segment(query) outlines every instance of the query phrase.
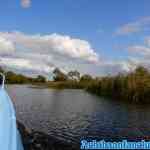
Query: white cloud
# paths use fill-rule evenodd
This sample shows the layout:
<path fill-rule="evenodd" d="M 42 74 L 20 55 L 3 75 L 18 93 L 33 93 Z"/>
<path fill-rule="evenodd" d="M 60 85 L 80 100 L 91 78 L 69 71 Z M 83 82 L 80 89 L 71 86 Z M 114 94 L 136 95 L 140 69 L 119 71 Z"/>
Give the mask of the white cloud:
<path fill-rule="evenodd" d="M 128 50 L 131 54 L 135 54 L 137 56 L 141 56 L 145 58 L 149 57 L 150 59 L 150 37 L 146 37 L 144 41 L 144 44 L 140 45 L 136 45 L 130 46 L 129 45 Z"/>
<path fill-rule="evenodd" d="M 145 40 L 144 44 L 142 45 L 136 45 L 130 46 L 128 47 L 128 51 L 130 55 L 130 60 L 129 58 L 130 62 L 131 62 L 135 65 L 137 66 L 141 65 L 149 69 L 150 69 L 150 60 L 149 62 L 150 58 L 150 37 L 147 37 Z"/>
<path fill-rule="evenodd" d="M 150 29 L 149 27 L 150 25 L 150 16 L 146 17 L 145 17 L 134 22 L 128 23 L 123 25 L 116 30 L 115 34 L 120 35 L 126 35 L 139 32 L 144 31 L 146 31 Z"/>
<path fill-rule="evenodd" d="M 108 60 L 105 58 L 99 58 L 99 54 L 92 48 L 91 44 L 87 41 L 75 38 L 65 35 L 56 34 L 42 35 L 38 34 L 34 35 L 25 34 L 20 32 L 0 32 L 0 65 L 4 66 L 11 70 L 11 69 L 18 72 L 22 73 L 26 73 L 30 75 L 41 74 L 48 76 L 52 71 L 55 67 L 59 67 L 61 69 L 66 72 L 72 70 L 77 70 L 83 73 L 89 73 L 93 75 L 97 75 L 116 74 L 119 72 L 128 72 L 132 70 L 136 65 L 138 61 L 124 60 Z"/>
<path fill-rule="evenodd" d="M 29 8 L 31 5 L 31 0 L 21 0 L 21 6 L 24 8 Z"/>
<path fill-rule="evenodd" d="M 22 72 L 24 72 L 22 73 L 26 72 L 31 75 L 36 74 L 41 74 L 48 75 L 54 68 L 50 66 L 49 66 L 43 62 L 41 62 L 39 61 L 37 66 L 37 62 L 35 61 L 30 60 L 21 58 L 10 58 L 0 57 L 0 64 L 5 67 L 12 70 Z"/>
<path fill-rule="evenodd" d="M 121 72 L 125 73 L 129 72 L 135 69 L 136 64 L 132 61 L 129 59 L 125 59 L 127 60 L 107 60 L 103 61 L 100 65 L 99 63 L 99 69 L 102 69 L 104 73 L 104 75 L 109 75 L 107 74 L 112 75 L 117 75 L 119 73 L 123 73 Z"/>
<path fill-rule="evenodd" d="M 140 58 L 136 57 L 138 58 L 132 57 L 131 56 L 130 60 L 134 65 L 134 66 L 138 67 L 136 66 L 143 66 L 150 70 L 150 62 L 148 57 L 142 57 Z"/>
<path fill-rule="evenodd" d="M 95 62 L 95 63 L 99 61 L 99 57 L 98 55 L 87 41 L 79 39 L 72 38 L 68 36 L 58 34 L 42 35 L 27 35 L 19 32 L 7 33 L 2 33 L 1 31 L 0 36 L 1 36 L 10 40 L 11 41 L 15 42 L 17 46 L 19 46 L 23 49 L 25 49 L 22 51 L 28 52 L 44 54 L 57 55 L 64 56 L 73 59 L 79 59 L 90 62 Z"/>
<path fill-rule="evenodd" d="M 62 69 L 62 70 L 66 70 L 68 71 L 75 68 L 74 67 L 74 66 L 78 66 L 79 71 L 82 71 L 80 66 L 83 66 L 87 64 L 87 66 L 90 64 L 97 64 L 99 61 L 99 56 L 92 47 L 88 41 L 83 40 L 75 38 L 72 38 L 69 36 L 57 34 L 41 35 L 35 34 L 37 35 L 30 35 L 19 32 L 0 32 L 0 65 L 16 70 L 20 70 L 22 72 L 26 70 L 32 74 L 32 72 L 47 74 L 52 71 L 54 67 L 58 67 Z M 90 73 L 90 67 L 87 71 L 89 70 Z"/>
<path fill-rule="evenodd" d="M 119 35 L 126 35 L 132 33 L 139 32 L 140 30 L 139 26 L 137 25 L 139 24 L 128 24 L 124 25 L 117 30 L 116 33 Z"/>
<path fill-rule="evenodd" d="M 118 63 L 123 67 L 120 68 L 123 68 L 127 70 L 131 70 L 140 65 L 147 67 L 149 70 L 150 68 L 150 37 L 146 37 L 144 43 L 142 44 L 138 44 L 138 43 L 134 45 L 128 46 L 127 51 L 128 49 L 128 58 L 123 62 L 124 64 L 123 66 L 122 61 Z M 142 18 L 134 22 L 128 23 L 123 25 L 116 30 L 115 34 L 120 35 L 127 35 L 135 33 L 139 33 L 143 32 L 144 34 L 145 30 L 147 34 L 149 30 L 150 32 L 150 16 L 148 16 L 143 18 Z M 114 65 L 114 62 L 113 63 Z"/>
<path fill-rule="evenodd" d="M 150 46 L 150 36 L 149 36 L 145 38 L 145 43 L 149 48 Z"/>
<path fill-rule="evenodd" d="M 0 52 L 1 56 L 3 54 L 9 54 L 13 52 L 14 52 L 15 48 L 14 44 L 12 44 L 14 43 L 2 37 L 0 37 Z"/>
<path fill-rule="evenodd" d="M 142 55 L 146 57 L 149 56 L 150 56 L 150 47 L 143 46 L 139 45 L 134 45 L 136 46 L 132 46 L 128 47 L 128 51 L 133 53 L 134 54 L 138 55 Z"/>

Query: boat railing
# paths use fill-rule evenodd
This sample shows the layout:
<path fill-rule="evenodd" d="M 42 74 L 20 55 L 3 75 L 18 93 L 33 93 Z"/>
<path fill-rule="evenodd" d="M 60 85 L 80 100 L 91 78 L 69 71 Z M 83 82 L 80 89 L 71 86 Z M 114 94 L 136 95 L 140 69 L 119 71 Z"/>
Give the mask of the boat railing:
<path fill-rule="evenodd" d="M 0 73 L 0 88 L 4 88 L 5 79 L 5 75 L 2 73 Z"/>

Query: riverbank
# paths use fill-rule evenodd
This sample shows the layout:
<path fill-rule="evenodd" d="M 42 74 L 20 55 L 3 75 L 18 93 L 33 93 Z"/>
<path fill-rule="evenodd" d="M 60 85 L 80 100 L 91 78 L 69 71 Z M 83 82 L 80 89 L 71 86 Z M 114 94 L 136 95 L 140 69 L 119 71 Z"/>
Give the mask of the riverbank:
<path fill-rule="evenodd" d="M 119 99 L 122 101 L 127 101 L 131 103 L 150 103 L 150 71 L 143 67 L 137 67 L 134 71 L 126 73 L 121 73 L 117 75 L 113 76 L 97 77 L 98 78 L 87 75 L 84 75 L 81 77 L 77 79 L 73 79 L 69 78 L 70 77 L 65 74 L 63 74 L 59 72 L 55 77 L 53 81 L 44 81 L 40 75 L 37 80 L 31 80 L 31 82 L 19 82 L 23 80 L 17 80 L 11 77 L 12 80 L 8 80 L 9 74 L 7 73 L 6 79 L 7 83 L 17 83 L 28 84 L 32 85 L 30 86 L 36 88 L 41 88 L 62 89 L 84 89 L 88 91 L 90 93 L 95 94 L 102 97 L 108 97 L 112 99 Z M 17 76 L 21 77 L 19 75 L 15 75 Z"/>
<path fill-rule="evenodd" d="M 79 149 L 78 146 L 73 146 L 72 144 L 68 143 L 66 143 L 55 138 L 42 132 L 36 131 L 31 130 L 33 131 L 31 131 L 24 126 L 23 124 L 18 121 L 17 123 L 18 127 L 18 131 L 19 130 L 21 135 L 24 148 L 24 150 L 75 150 Z"/>

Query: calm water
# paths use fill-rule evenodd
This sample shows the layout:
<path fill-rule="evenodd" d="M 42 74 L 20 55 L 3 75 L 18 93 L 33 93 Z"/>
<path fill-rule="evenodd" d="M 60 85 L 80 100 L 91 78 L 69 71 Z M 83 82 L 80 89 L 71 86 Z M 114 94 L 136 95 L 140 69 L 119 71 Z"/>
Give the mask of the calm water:
<path fill-rule="evenodd" d="M 87 137 L 97 137 L 106 139 L 111 138 L 119 138 L 123 137 L 132 138 L 141 137 L 150 135 L 150 106 L 131 105 L 123 103 L 105 99 L 94 96 L 84 91 L 80 90 L 58 90 L 46 89 L 30 88 L 27 86 L 14 85 L 10 85 L 6 88 L 9 94 L 13 100 L 16 108 L 17 116 L 27 127 L 37 130 L 43 131 L 65 141 L 78 143 L 80 138 Z"/>

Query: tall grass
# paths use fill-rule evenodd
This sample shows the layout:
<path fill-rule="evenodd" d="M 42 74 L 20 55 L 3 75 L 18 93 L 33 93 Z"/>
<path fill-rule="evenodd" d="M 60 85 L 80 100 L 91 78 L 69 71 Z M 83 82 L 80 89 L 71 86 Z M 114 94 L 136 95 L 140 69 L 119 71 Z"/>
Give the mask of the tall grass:
<path fill-rule="evenodd" d="M 93 80 L 93 82 L 86 87 L 86 89 L 87 91 L 101 96 L 105 96 L 122 100 L 126 100 L 131 102 L 135 102 L 150 103 L 150 72 L 146 69 L 143 67 L 138 67 L 135 71 L 127 74 L 120 74 L 114 77 L 104 77 L 98 80 Z"/>

